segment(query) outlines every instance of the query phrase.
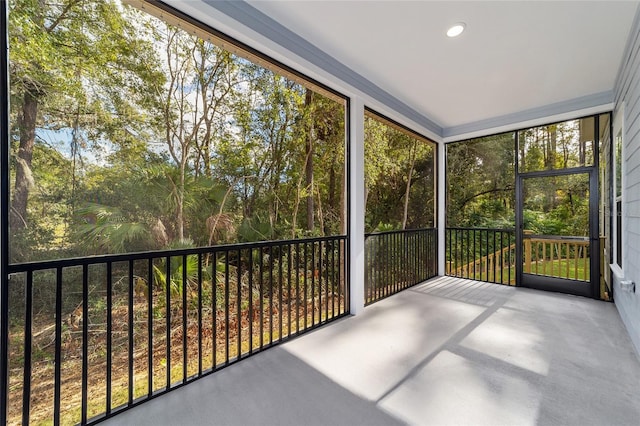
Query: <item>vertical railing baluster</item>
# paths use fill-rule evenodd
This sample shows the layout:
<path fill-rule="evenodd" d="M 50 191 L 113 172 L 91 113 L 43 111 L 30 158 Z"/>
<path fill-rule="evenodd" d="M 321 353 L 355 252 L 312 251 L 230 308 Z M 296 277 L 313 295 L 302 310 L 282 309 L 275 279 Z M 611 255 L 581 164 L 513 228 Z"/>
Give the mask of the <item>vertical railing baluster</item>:
<path fill-rule="evenodd" d="M 165 270 L 165 292 L 166 314 L 166 318 L 165 322 L 166 328 L 165 332 L 166 334 L 166 379 L 165 388 L 166 390 L 170 389 L 171 381 L 171 309 L 171 256 L 167 256 L 165 260 L 166 261 Z"/>
<path fill-rule="evenodd" d="M 437 238 L 437 230 L 433 230 L 426 234 L 426 241 L 425 250 L 429 260 L 427 266 L 427 273 L 430 278 L 436 275 L 436 269 L 434 265 L 437 261 L 437 243 L 433 243 Z"/>
<path fill-rule="evenodd" d="M 452 253 L 451 234 L 452 230 L 450 229 L 445 229 L 445 245 L 448 249 L 445 254 L 446 268 L 445 272 L 447 276 L 452 274 L 452 257 L 453 259 Z"/>
<path fill-rule="evenodd" d="M 261 350 L 265 342 L 264 341 L 264 282 L 263 284 L 264 278 L 264 268 L 263 266 L 264 262 L 263 255 L 263 251 L 260 247 L 260 255 L 259 274 L 259 279 L 260 317 L 260 339 L 259 341 L 260 347 Z"/>
<path fill-rule="evenodd" d="M 324 313 L 325 317 L 325 322 L 329 320 L 329 264 L 328 259 L 329 241 L 326 241 L 324 245 L 324 262 L 322 270 L 322 274 L 324 275 L 324 279 L 325 311 Z"/>
<path fill-rule="evenodd" d="M 187 343 L 188 327 L 187 294 L 188 278 L 187 272 L 188 262 L 187 255 L 183 255 L 182 258 L 182 340 L 183 362 L 182 384 L 186 383 L 187 375 L 188 353 L 188 341 Z"/>
<path fill-rule="evenodd" d="M 393 242 L 391 238 L 391 234 L 385 234 L 384 239 L 384 246 L 383 250 L 387 259 L 385 263 L 386 275 L 384 282 L 380 283 L 382 289 L 382 293 L 381 298 L 387 297 L 389 294 L 389 288 L 393 280 Z"/>
<path fill-rule="evenodd" d="M 427 270 L 427 260 L 429 257 L 427 243 L 430 234 L 428 229 L 423 232 L 421 232 L 419 240 L 419 249 L 420 253 L 419 262 L 419 266 L 421 281 L 431 278 Z M 446 254 L 444 254 L 444 258 L 447 259 Z M 446 244 L 445 249 L 446 251 Z"/>
<path fill-rule="evenodd" d="M 249 248 L 248 251 L 248 318 L 249 334 L 248 338 L 249 354 L 253 354 L 253 323 L 254 319 L 253 308 L 253 270 L 254 272 L 253 263 L 253 248 Z"/>
<path fill-rule="evenodd" d="M 147 303 L 147 322 L 148 354 L 147 352 L 148 389 L 147 396 L 151 398 L 153 391 L 153 380 L 154 376 L 153 367 L 153 297 L 153 258 L 148 258 Z"/>
<path fill-rule="evenodd" d="M 295 268 L 296 282 L 296 334 L 298 334 L 300 330 L 300 305 L 301 301 L 300 292 L 300 243 L 296 242 L 296 264 Z"/>
<path fill-rule="evenodd" d="M 456 229 L 452 231 L 452 239 L 454 239 L 454 243 L 453 247 L 455 254 L 453 258 L 454 262 L 454 271 L 453 276 L 457 276 L 457 270 L 458 264 L 457 260 L 458 252 L 458 230 Z"/>
<path fill-rule="evenodd" d="M 473 266 L 472 267 L 473 279 L 476 279 L 476 271 L 477 253 L 476 242 L 477 238 L 476 229 L 472 229 L 472 239 L 473 243 L 472 245 L 471 262 Z"/>
<path fill-rule="evenodd" d="M 314 275 L 318 274 L 317 275 L 318 281 L 318 324 L 322 324 L 322 306 L 323 308 L 322 299 L 322 281 L 323 283 L 322 277 L 323 267 L 322 263 L 323 255 L 323 243 L 320 239 L 318 242 L 318 264 L 317 269 L 314 269 Z"/>
<path fill-rule="evenodd" d="M 414 264 L 415 258 L 417 254 L 416 251 L 416 242 L 415 238 L 416 234 L 415 231 L 411 231 L 411 232 L 407 234 L 405 239 L 406 245 L 404 249 L 404 253 L 405 263 L 407 270 L 407 278 L 406 289 L 416 284 L 416 276 Z"/>
<path fill-rule="evenodd" d="M 423 241 L 426 234 L 426 230 L 419 232 L 416 236 L 416 257 L 414 262 L 416 270 L 417 278 L 417 282 L 421 282 L 427 279 L 426 275 L 424 274 L 423 265 L 423 258 L 424 254 L 423 245 Z"/>
<path fill-rule="evenodd" d="M 316 265 L 316 246 L 315 242 L 311 242 L 312 251 L 311 254 L 311 316 L 312 314 L 311 321 L 312 328 L 315 324 L 315 299 L 316 281 L 315 277 Z"/>
<path fill-rule="evenodd" d="M 407 258 L 406 254 L 407 248 L 407 233 L 398 233 L 396 237 L 397 240 L 396 249 L 398 255 L 398 259 L 397 264 L 398 264 L 399 282 L 396 293 L 408 287 L 408 272 L 406 260 Z"/>
<path fill-rule="evenodd" d="M 112 403 L 111 399 L 112 387 L 112 309 L 113 311 L 112 300 L 112 262 L 106 262 L 106 292 L 107 290 L 106 299 L 107 320 L 106 331 L 106 402 L 106 414 L 110 416 Z"/>
<path fill-rule="evenodd" d="M 61 396 L 61 364 L 62 360 L 61 353 L 62 323 L 62 267 L 58 266 L 56 269 L 56 285 L 55 308 L 55 356 L 54 379 L 54 417 L 53 421 L 55 426 L 60 426 Z"/>
<path fill-rule="evenodd" d="M 430 278 L 434 275 L 433 274 L 431 267 L 432 258 L 434 257 L 435 253 L 432 253 L 432 243 L 431 243 L 433 232 L 427 232 L 424 236 L 423 254 L 426 260 L 424 267 L 425 275 Z"/>
<path fill-rule="evenodd" d="M 217 289 L 218 285 L 217 264 L 217 251 L 214 251 L 211 253 L 212 257 L 212 370 L 215 370 L 217 367 L 217 335 Z"/>
<path fill-rule="evenodd" d="M 225 365 L 229 365 L 230 349 L 230 329 L 229 325 L 230 315 L 229 309 L 230 293 L 230 275 L 229 254 L 229 250 L 225 250 L 225 282 L 224 294 L 225 302 Z"/>
<path fill-rule="evenodd" d="M 32 370 L 31 360 L 32 350 L 32 324 L 33 302 L 33 272 L 28 269 L 26 276 L 25 301 L 25 313 L 24 336 L 24 348 L 23 357 L 24 361 L 23 380 L 23 395 L 22 418 L 22 424 L 28 426 L 30 419 L 31 382 Z"/>
<path fill-rule="evenodd" d="M 335 310 L 335 306 L 336 300 L 335 296 L 336 278 L 336 268 L 335 257 L 336 239 L 332 240 L 331 254 L 332 276 L 331 293 L 332 297 L 331 302 L 331 306 L 332 318 L 335 318 L 336 315 Z"/>
<path fill-rule="evenodd" d="M 288 294 L 287 298 L 288 302 L 288 337 L 292 336 L 291 335 L 291 324 L 292 314 L 291 316 L 292 299 L 291 295 L 292 291 L 292 287 L 291 283 L 292 277 L 292 242 L 287 244 L 288 249 L 287 268 L 288 268 L 287 275 L 287 286 Z"/>
<path fill-rule="evenodd" d="M 421 262 L 422 274 L 423 280 L 431 278 L 430 269 L 430 259 L 431 257 L 429 249 L 430 247 L 430 240 L 431 232 L 428 230 L 421 235 L 421 241 L 420 245 L 422 254 L 422 259 L 425 259 Z M 450 269 L 449 267 L 450 263 L 445 259 L 450 259 L 450 255 L 448 258 L 444 252 L 445 263 L 446 261 L 445 271 L 445 275 L 449 275 L 446 271 Z M 447 236 L 445 233 L 445 252 L 447 247 L 446 240 Z"/>
<path fill-rule="evenodd" d="M 273 255 L 273 246 L 269 244 L 269 343 L 272 344 L 273 342 L 273 282 L 273 270 L 274 266 Z"/>
<path fill-rule="evenodd" d="M 512 257 L 512 250 L 510 249 L 508 253 L 508 276 L 509 286 L 511 283 L 511 268 L 513 260 Z M 511 233 L 509 233 L 508 236 L 509 247 L 511 247 L 512 242 L 515 237 L 515 232 L 513 235 L 513 239 Z"/>
<path fill-rule="evenodd" d="M 422 281 L 426 280 L 431 278 L 428 270 L 427 263 L 430 256 L 428 250 L 428 241 L 430 234 L 429 230 L 425 230 L 424 232 L 421 232 L 419 244 L 420 256 L 419 269 L 420 267 L 420 274 Z M 443 258 L 447 259 L 446 253 Z M 446 243 L 445 245 L 445 251 L 446 249 Z M 446 235 L 445 240 L 446 242 Z"/>
<path fill-rule="evenodd" d="M 404 277 L 403 280 L 403 284 L 400 289 L 401 290 L 407 289 L 411 286 L 412 282 L 412 274 L 411 269 L 410 254 L 412 251 L 412 240 L 410 232 L 406 232 L 399 235 L 400 243 L 399 247 L 401 256 L 401 271 Z"/>
<path fill-rule="evenodd" d="M 282 322 L 283 318 L 283 267 L 282 263 L 283 261 L 283 247 L 281 243 L 278 247 L 278 302 L 279 304 L 278 309 L 279 331 L 278 341 L 282 341 L 283 333 L 283 326 Z"/>
<path fill-rule="evenodd" d="M 203 367 L 202 366 L 203 357 L 202 348 L 202 329 L 203 325 L 202 316 L 202 292 L 203 288 L 202 253 L 198 253 L 197 256 L 197 290 L 198 327 L 198 376 L 199 378 L 202 374 Z"/>
<path fill-rule="evenodd" d="M 495 256 L 496 251 L 497 253 L 496 246 L 496 231 L 493 231 L 493 245 L 492 249 L 494 253 L 493 268 L 493 281 L 491 282 L 495 283 L 497 282 L 496 275 L 496 268 L 497 256 Z M 502 250 L 502 247 L 500 247 L 500 254 Z"/>
<path fill-rule="evenodd" d="M 431 233 L 428 229 L 422 236 L 421 246 L 422 254 L 424 261 L 422 262 L 423 278 L 427 279 L 431 278 L 430 265 L 431 254 L 430 253 L 430 243 Z M 448 258 L 445 252 L 444 253 L 445 262 L 447 262 L 445 267 L 445 275 L 449 275 L 446 271 L 450 269 L 450 262 L 445 259 L 450 259 L 450 254 Z M 447 235 L 445 229 L 445 251 L 447 246 L 446 241 Z"/>
<path fill-rule="evenodd" d="M 384 248 L 384 253 L 386 261 L 384 262 L 385 268 L 385 275 L 384 282 L 381 283 L 382 287 L 382 292 L 381 297 L 386 297 L 388 293 L 387 291 L 389 283 L 391 282 L 392 278 L 393 269 L 391 251 L 389 234 L 384 234 L 383 239 L 385 241 Z"/>
<path fill-rule="evenodd" d="M 308 271 L 308 244 L 306 241 L 304 244 L 304 264 L 303 271 L 304 275 L 303 282 L 303 287 L 304 295 L 303 300 L 304 304 L 303 308 L 304 314 L 304 325 L 303 330 L 307 329 L 308 306 L 307 293 L 308 295 L 307 283 L 308 277 L 307 279 Z"/>
<path fill-rule="evenodd" d="M 503 240 L 504 232 L 500 231 L 500 245 L 501 249 L 500 254 L 500 283 L 504 285 L 504 278 L 503 280 L 505 262 L 504 261 L 504 245 Z"/>
<path fill-rule="evenodd" d="M 418 283 L 418 279 L 416 260 L 418 255 L 418 244 L 417 240 L 418 234 L 415 230 L 410 234 L 409 239 L 410 241 L 409 250 L 407 254 L 407 260 L 409 267 L 409 275 L 411 287 L 412 286 Z"/>
<path fill-rule="evenodd" d="M 400 245 L 401 243 L 400 239 L 401 235 L 397 233 L 393 234 L 393 253 L 395 268 L 394 286 L 391 289 L 390 295 L 398 292 L 402 287 L 404 278 L 404 274 L 402 270 L 402 257 L 400 251 Z"/>
<path fill-rule="evenodd" d="M 371 251 L 370 240 L 365 234 L 365 241 L 364 260 L 365 264 L 364 277 L 364 303 L 366 307 L 370 302 L 370 297 L 371 275 L 371 268 L 372 268 L 370 259 L 372 254 Z"/>
<path fill-rule="evenodd" d="M 377 274 L 375 292 L 375 301 L 379 300 L 382 296 L 383 284 L 382 284 L 386 279 L 389 267 L 387 263 L 387 259 L 386 252 L 384 249 L 385 240 L 384 242 L 384 235 L 382 235 L 376 239 L 377 246 L 375 264 L 376 264 Z"/>
<path fill-rule="evenodd" d="M 466 270 L 466 275 L 463 277 L 468 278 L 470 274 L 469 267 L 470 249 L 469 251 L 470 243 L 470 234 L 467 230 L 463 230 L 463 241 L 465 236 L 466 236 L 466 244 L 465 249 L 463 253 L 466 256 L 464 260 L 464 266 Z"/>
<path fill-rule="evenodd" d="M 88 399 L 88 348 L 89 344 L 88 333 L 88 300 L 89 296 L 88 285 L 88 265 L 83 263 L 82 268 L 82 331 L 82 374 L 81 407 L 81 423 L 85 425 L 87 421 Z"/>
<path fill-rule="evenodd" d="M 346 299 L 344 302 L 343 300 L 345 293 L 342 286 L 343 282 L 347 283 L 345 278 L 347 270 L 346 264 L 343 266 L 343 247 L 346 247 L 346 240 L 341 237 L 338 241 L 338 280 L 337 284 L 338 300 L 338 314 L 340 315 L 348 309 Z"/>
<path fill-rule="evenodd" d="M 369 268 L 370 272 L 370 281 L 368 297 L 368 303 L 373 303 L 377 291 L 378 269 L 376 267 L 378 260 L 378 239 L 370 236 L 368 240 L 371 254 L 369 258 L 370 266 Z M 342 264 L 340 267 L 338 297 L 339 295 L 339 305 L 343 301 L 340 299 L 342 290 L 341 288 L 342 280 Z M 338 262 L 340 265 L 340 259 L 342 244 L 340 240 L 340 245 L 338 250 Z"/>
<path fill-rule="evenodd" d="M 394 233 L 389 234 L 391 242 L 391 249 L 392 269 L 392 277 L 391 284 L 388 288 L 387 297 L 395 293 L 398 287 L 400 278 L 398 260 L 397 250 L 398 246 L 397 239 L 398 235 Z"/>
<path fill-rule="evenodd" d="M 566 277 L 564 278 L 569 278 L 569 277 L 571 273 L 571 260 L 573 259 L 572 254 L 572 245 L 569 241 L 564 245 L 566 249 L 566 257 L 565 257 L 567 269 L 566 267 Z"/>
<path fill-rule="evenodd" d="M 128 263 L 128 336 L 128 355 L 127 353 L 128 361 L 128 401 L 127 405 L 131 406 L 133 402 L 134 396 L 134 350 L 133 352 L 134 341 L 134 264 L 133 260 L 129 260 Z"/>
<path fill-rule="evenodd" d="M 399 267 L 400 267 L 399 271 L 401 275 L 401 284 L 398 289 L 398 291 L 404 290 L 409 287 L 410 283 L 410 278 L 408 258 L 409 258 L 408 254 L 410 249 L 410 235 L 407 231 L 397 235 L 398 239 Z"/>
<path fill-rule="evenodd" d="M 236 290 L 237 294 L 236 299 L 236 307 L 237 335 L 236 339 L 237 349 L 237 360 L 241 360 L 242 350 L 242 284 L 242 268 L 241 251 L 239 248 L 237 251 L 237 286 Z"/>
<path fill-rule="evenodd" d="M 379 300 L 385 296 L 385 284 L 389 281 L 391 266 L 389 262 L 390 256 L 389 258 L 388 249 L 387 236 L 383 234 L 380 239 L 380 249 L 381 257 L 382 262 L 378 265 L 382 266 L 380 269 L 380 279 L 378 283 L 378 294 L 377 299 Z"/>
<path fill-rule="evenodd" d="M 380 289 L 381 273 L 383 264 L 382 263 L 381 253 L 380 249 L 381 245 L 380 238 L 377 237 L 372 239 L 370 244 L 372 248 L 372 255 L 370 259 L 371 263 L 371 268 L 372 274 L 370 292 L 370 298 L 371 304 L 378 299 Z M 342 295 L 344 296 L 344 288 L 341 288 Z M 341 283 L 344 282 L 344 276 L 340 278 L 342 279 Z M 342 255 L 342 251 L 340 254 Z"/>
<path fill-rule="evenodd" d="M 413 231 L 405 235 L 405 246 L 403 251 L 404 253 L 403 255 L 405 260 L 407 279 L 405 288 L 408 288 L 416 283 L 416 276 L 414 268 L 414 259 L 416 255 L 415 246 L 415 232 Z"/>
<path fill-rule="evenodd" d="M 403 285 L 401 288 L 401 291 L 410 287 L 412 283 L 412 274 L 411 269 L 410 255 L 412 251 L 412 240 L 410 231 L 399 235 L 400 243 L 401 243 L 399 247 L 401 256 L 401 261 L 402 271 L 404 275 Z"/>
<path fill-rule="evenodd" d="M 430 232 L 427 230 L 421 234 L 420 244 L 421 256 L 420 269 L 421 267 L 421 275 L 424 280 L 431 278 L 428 266 L 428 264 L 430 257 L 429 249 L 430 245 L 429 244 Z M 445 256 L 446 260 L 446 254 Z"/>

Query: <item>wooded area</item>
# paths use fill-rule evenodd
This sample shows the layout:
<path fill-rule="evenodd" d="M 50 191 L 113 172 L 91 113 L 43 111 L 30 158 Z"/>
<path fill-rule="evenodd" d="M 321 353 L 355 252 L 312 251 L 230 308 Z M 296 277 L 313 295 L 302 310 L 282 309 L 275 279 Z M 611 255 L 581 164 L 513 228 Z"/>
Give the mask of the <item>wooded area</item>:
<path fill-rule="evenodd" d="M 12 152 L 11 255 L 13 262 L 89 254 L 121 252 L 233 242 L 339 234 L 344 232 L 345 170 L 345 104 L 326 97 L 311 85 L 304 85 L 252 63 L 154 17 L 116 1 L 66 0 L 55 4 L 37 0 L 17 0 L 10 3 Z"/>
<path fill-rule="evenodd" d="M 345 102 L 300 79 L 293 80 L 233 54 L 203 39 L 116 0 L 66 0 L 55 4 L 37 0 L 15 0 L 10 3 L 11 119 L 11 261 L 18 262 L 96 254 L 341 234 L 345 233 Z M 434 145 L 368 115 L 366 122 L 366 219 L 368 231 L 427 227 L 434 226 Z"/>
<path fill-rule="evenodd" d="M 515 131 L 447 145 L 447 227 L 513 228 L 515 223 Z M 583 175 L 572 175 L 568 177 L 555 177 L 528 179 L 524 182 L 522 196 L 524 201 L 523 216 L 525 228 L 536 234 L 588 236 L 588 182 Z M 528 129 L 518 132 L 518 148 L 519 173 L 591 166 L 594 160 L 594 122 L 592 117 Z"/>
<path fill-rule="evenodd" d="M 365 115 L 365 232 L 429 228 L 435 226 L 435 144 L 409 132 L 391 125 L 384 119 L 370 113 Z"/>

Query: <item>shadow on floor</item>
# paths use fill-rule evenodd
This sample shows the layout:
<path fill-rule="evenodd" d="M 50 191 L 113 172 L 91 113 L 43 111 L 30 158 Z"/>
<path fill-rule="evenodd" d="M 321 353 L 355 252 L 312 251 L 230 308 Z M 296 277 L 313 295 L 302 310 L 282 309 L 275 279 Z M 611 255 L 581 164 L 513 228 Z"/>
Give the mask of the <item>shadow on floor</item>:
<path fill-rule="evenodd" d="M 338 425 L 394 425 L 398 424 L 435 425 L 457 424 L 480 425 L 637 425 L 640 418 L 640 401 L 638 394 L 640 379 L 640 363 L 613 304 L 579 297 L 442 277 L 434 279 L 371 305 L 360 315 L 343 319 L 264 352 L 108 420 L 112 424 Z"/>

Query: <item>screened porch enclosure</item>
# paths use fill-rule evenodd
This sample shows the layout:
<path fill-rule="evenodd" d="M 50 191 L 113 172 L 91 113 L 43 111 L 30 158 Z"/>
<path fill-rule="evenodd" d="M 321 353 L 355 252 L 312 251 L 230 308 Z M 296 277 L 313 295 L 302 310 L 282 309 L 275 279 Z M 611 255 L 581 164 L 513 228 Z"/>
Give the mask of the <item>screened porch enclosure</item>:
<path fill-rule="evenodd" d="M 607 217 L 610 203 L 601 191 L 609 192 L 611 170 L 610 151 L 611 117 L 608 113 L 454 143 L 447 146 L 447 188 L 446 273 L 453 276 L 509 285 L 515 285 L 570 293 L 606 300 L 610 299 L 612 284 L 605 274 L 611 261 L 604 256 L 612 224 Z"/>
<path fill-rule="evenodd" d="M 260 11 L 246 2 L 191 2 L 143 0 L 70 0 L 36 5 L 32 0 L 11 0 L 0 7 L 3 22 L 0 85 L 3 102 L 0 167 L 0 424 L 57 424 L 216 422 L 234 424 L 355 422 L 364 418 L 373 424 L 456 423 L 473 421 L 528 423 L 574 419 L 563 403 L 587 420 L 615 419 L 623 423 L 640 416 L 640 405 L 625 393 L 620 400 L 608 380 L 631 390 L 640 368 L 612 303 L 615 275 L 609 265 L 622 265 L 622 133 L 615 138 L 612 107 L 580 108 L 497 127 L 441 127 L 371 83 L 351 79 L 348 68 L 328 77 L 305 62 L 334 60 L 274 21 L 256 19 L 312 56 L 288 56 L 276 48 L 212 28 L 211 21 L 239 36 L 226 18 L 241 19 L 243 10 Z M 597 388 L 606 408 L 600 410 L 587 391 L 568 397 L 572 390 Z M 196 14 L 200 6 L 228 12 L 222 19 Z M 605 378 L 599 373 L 613 358 L 621 363 Z M 597 325 L 581 334 L 589 313 L 593 309 Z M 574 361 L 591 374 L 575 378 Z M 566 355 L 581 350 L 574 360 Z"/>

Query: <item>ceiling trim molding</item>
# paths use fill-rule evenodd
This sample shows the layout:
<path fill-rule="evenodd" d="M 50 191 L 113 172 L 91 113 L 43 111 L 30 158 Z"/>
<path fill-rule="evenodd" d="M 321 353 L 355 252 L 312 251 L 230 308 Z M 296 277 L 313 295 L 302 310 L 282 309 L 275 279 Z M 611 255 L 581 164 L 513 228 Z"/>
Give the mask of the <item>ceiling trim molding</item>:
<path fill-rule="evenodd" d="M 465 124 L 464 125 L 454 126 L 443 129 L 443 138 L 448 142 L 467 138 L 471 135 L 477 135 L 483 132 L 498 133 L 493 130 L 504 131 L 512 130 L 516 128 L 523 127 L 521 124 L 547 119 L 557 116 L 574 114 L 578 112 L 590 111 L 588 114 L 592 113 L 603 112 L 611 110 L 614 99 L 614 92 L 611 90 L 604 92 L 598 93 L 527 110 Z"/>
<path fill-rule="evenodd" d="M 221 0 L 201 0 L 207 5 L 230 17 L 238 22 L 323 70 L 355 88 L 410 120 L 439 136 L 443 136 L 443 128 L 432 120 L 417 111 L 361 75 L 354 71 L 325 52 L 271 18 L 245 1 Z"/>

